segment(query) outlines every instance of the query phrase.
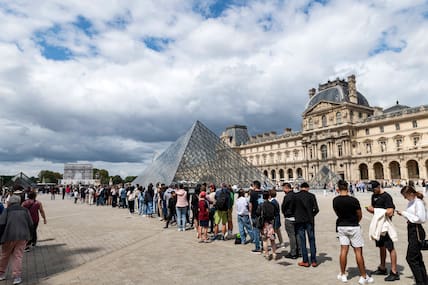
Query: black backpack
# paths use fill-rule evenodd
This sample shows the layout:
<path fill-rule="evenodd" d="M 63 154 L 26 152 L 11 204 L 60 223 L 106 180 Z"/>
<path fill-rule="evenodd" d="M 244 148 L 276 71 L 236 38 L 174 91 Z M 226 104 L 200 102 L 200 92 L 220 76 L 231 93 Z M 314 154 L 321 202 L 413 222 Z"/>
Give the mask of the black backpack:
<path fill-rule="evenodd" d="M 275 217 L 275 215 L 277 211 L 275 206 L 272 202 L 268 201 L 264 201 L 266 202 L 263 202 L 262 207 L 263 213 L 263 217 L 265 221 L 272 221 Z"/>
<path fill-rule="evenodd" d="M 220 193 L 218 198 L 216 199 L 216 203 L 215 205 L 217 210 L 224 211 L 228 210 L 228 201 L 230 198 L 229 192 L 226 190 L 222 189 Z"/>

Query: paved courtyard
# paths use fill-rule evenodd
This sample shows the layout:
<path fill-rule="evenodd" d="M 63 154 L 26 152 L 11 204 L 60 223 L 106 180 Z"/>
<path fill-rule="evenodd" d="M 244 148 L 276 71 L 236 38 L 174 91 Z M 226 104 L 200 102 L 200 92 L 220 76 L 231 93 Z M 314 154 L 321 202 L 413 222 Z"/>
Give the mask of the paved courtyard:
<path fill-rule="evenodd" d="M 201 244 L 196 241 L 196 231 L 177 232 L 176 228 L 163 229 L 163 224 L 157 219 L 151 219 L 129 214 L 128 210 L 113 208 L 109 206 L 99 207 L 82 204 L 74 204 L 72 200 L 61 200 L 58 195 L 55 200 L 50 200 L 50 195 L 41 195 L 37 198 L 43 202 L 47 214 L 48 224 L 39 226 L 39 242 L 37 248 L 25 255 L 23 273 L 24 284 L 44 284 L 48 285 L 65 284 L 83 285 L 94 284 L 257 284 L 284 284 L 290 282 L 297 284 L 342 284 L 335 278 L 339 270 L 338 259 L 339 248 L 335 233 L 335 215 L 331 206 L 333 195 L 324 196 L 322 192 L 317 194 L 320 211 L 316 219 L 316 234 L 319 266 L 315 268 L 301 268 L 296 265 L 297 261 L 282 257 L 289 251 L 287 247 L 279 250 L 279 259 L 275 261 L 267 261 L 262 256 L 250 253 L 253 245 L 235 245 L 233 240 L 217 241 L 207 244 Z M 392 284 L 413 284 L 410 270 L 404 258 L 407 244 L 406 223 L 401 217 L 393 218 L 400 240 L 396 243 L 401 280 Z M 378 253 L 373 242 L 368 240 L 367 233 L 371 215 L 364 210 L 362 223 L 366 241 L 364 252 L 366 267 L 370 270 L 375 270 L 379 262 Z M 353 253 L 351 250 L 348 257 L 349 284 L 358 284 L 358 273 Z M 389 190 L 398 209 L 405 209 L 406 201 L 400 196 L 397 190 Z M 357 197 L 363 207 L 369 204 L 370 193 L 358 193 Z M 385 284 L 382 276 L 374 276 L 376 284 Z M 11 284 L 10 280 L 0 281 L 0 285 Z M 428 251 L 423 256 L 428 262 Z M 283 229 L 284 240 L 289 241 Z M 282 202 L 282 192 L 277 199 Z"/>

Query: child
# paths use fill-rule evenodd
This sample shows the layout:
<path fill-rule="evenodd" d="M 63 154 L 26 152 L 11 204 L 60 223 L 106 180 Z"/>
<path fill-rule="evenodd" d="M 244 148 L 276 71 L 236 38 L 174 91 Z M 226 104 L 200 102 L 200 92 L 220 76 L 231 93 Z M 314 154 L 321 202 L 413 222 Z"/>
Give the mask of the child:
<path fill-rule="evenodd" d="M 168 226 L 173 217 L 175 217 L 176 213 L 176 204 L 177 200 L 175 191 L 172 191 L 171 194 L 171 196 L 168 201 L 168 215 L 166 219 L 166 224 L 164 228 L 168 228 Z"/>
<path fill-rule="evenodd" d="M 199 196 L 199 200 L 198 207 L 199 211 L 198 216 L 199 220 L 198 235 L 201 239 L 200 242 L 207 242 L 208 240 L 207 231 L 208 233 L 209 215 L 209 204 L 207 200 L 206 199 L 206 192 L 201 192 Z"/>

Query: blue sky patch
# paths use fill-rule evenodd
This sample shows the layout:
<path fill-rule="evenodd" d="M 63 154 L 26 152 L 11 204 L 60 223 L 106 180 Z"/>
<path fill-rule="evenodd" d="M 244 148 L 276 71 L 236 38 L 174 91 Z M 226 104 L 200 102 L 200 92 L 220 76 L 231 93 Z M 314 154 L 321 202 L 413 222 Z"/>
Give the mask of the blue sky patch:
<path fill-rule="evenodd" d="M 120 30 L 124 30 L 132 21 L 132 15 L 130 11 L 128 10 L 125 14 L 116 16 L 112 20 L 108 21 L 107 20 L 107 25 L 112 28 Z"/>
<path fill-rule="evenodd" d="M 92 37 L 96 33 L 92 24 L 90 20 L 80 15 L 79 15 L 76 20 L 77 21 L 73 22 L 73 25 L 84 32 L 88 37 Z"/>
<path fill-rule="evenodd" d="M 272 29 L 274 22 L 273 18 L 271 14 L 267 14 L 262 18 L 258 20 L 258 24 L 262 27 L 263 31 L 267 32 L 271 30 L 273 30 Z"/>
<path fill-rule="evenodd" d="M 390 51 L 397 53 L 401 53 L 400 52 L 407 47 L 407 42 L 404 40 L 400 40 L 396 43 L 392 44 L 388 42 L 388 38 L 391 36 L 395 36 L 397 33 L 397 27 L 393 27 L 383 32 L 378 40 L 376 45 L 373 49 L 369 51 L 369 56 L 373 56 L 382 53 Z"/>
<path fill-rule="evenodd" d="M 303 11 L 305 14 L 309 14 L 310 11 L 312 7 L 316 4 L 320 4 L 324 6 L 327 4 L 328 4 L 329 0 L 312 0 L 314 1 L 310 1 L 307 5 L 303 7 Z"/>
<path fill-rule="evenodd" d="M 27 15 L 23 13 L 11 8 L 5 3 L 0 3 L 0 10 L 2 10 L 5 14 L 9 14 L 13 15 L 17 17 L 28 17 Z"/>
<path fill-rule="evenodd" d="M 235 6 L 239 7 L 247 5 L 247 3 L 250 1 L 246 0 L 224 0 L 210 1 L 207 5 L 207 1 L 201 1 L 197 0 L 199 1 L 194 1 L 193 10 L 195 12 L 200 14 L 204 17 L 208 19 L 209 18 L 215 18 L 220 17 L 223 13 L 223 12 L 227 10 L 233 6 Z"/>
<path fill-rule="evenodd" d="M 169 44 L 173 42 L 173 39 L 167 38 L 151 37 L 147 37 L 143 39 L 144 44 L 149 48 L 155 51 L 160 52 L 164 50 L 165 50 L 168 45 Z"/>
<path fill-rule="evenodd" d="M 73 58 L 73 55 L 70 49 L 67 48 L 60 45 L 61 39 L 60 35 L 62 31 L 62 27 L 58 25 L 54 25 L 54 26 L 46 30 L 37 32 L 34 34 L 33 41 L 37 43 L 40 47 L 42 56 L 48 59 L 60 61 L 69 60 Z M 52 39 L 55 39 L 59 43 L 54 43 Z"/>

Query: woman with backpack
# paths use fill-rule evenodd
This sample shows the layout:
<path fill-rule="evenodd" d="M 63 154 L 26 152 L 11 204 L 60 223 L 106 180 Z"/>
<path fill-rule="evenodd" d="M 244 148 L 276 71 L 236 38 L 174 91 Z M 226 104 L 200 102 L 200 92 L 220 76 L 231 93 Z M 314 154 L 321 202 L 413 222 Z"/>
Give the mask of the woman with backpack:
<path fill-rule="evenodd" d="M 270 198 L 269 192 L 263 192 L 263 198 L 264 202 L 259 205 L 256 211 L 256 216 L 262 218 L 262 224 L 261 235 L 263 243 L 263 250 L 265 258 L 269 260 L 272 258 L 269 254 L 268 241 L 270 241 L 272 252 L 272 256 L 275 261 L 276 259 L 276 252 L 275 235 L 275 231 L 273 226 L 275 215 L 276 208 L 275 208 L 274 204 L 269 201 L 269 196 Z"/>

